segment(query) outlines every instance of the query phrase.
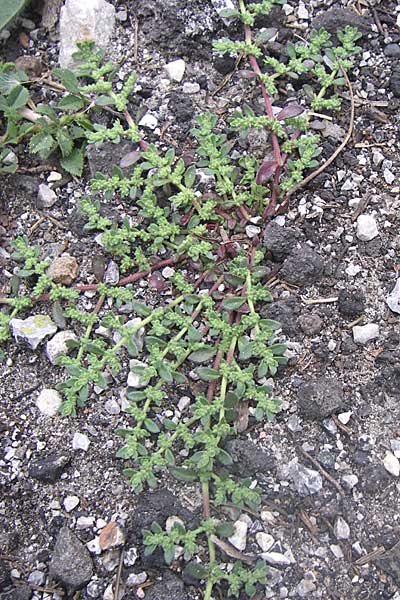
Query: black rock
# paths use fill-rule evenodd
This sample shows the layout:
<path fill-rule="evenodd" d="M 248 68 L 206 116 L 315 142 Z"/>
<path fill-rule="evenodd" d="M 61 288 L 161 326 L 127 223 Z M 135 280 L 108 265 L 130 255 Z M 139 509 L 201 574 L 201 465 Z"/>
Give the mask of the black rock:
<path fill-rule="evenodd" d="M 252 442 L 250 440 L 242 439 L 235 439 L 226 443 L 226 449 L 233 459 L 233 469 L 236 473 L 246 477 L 262 473 L 265 474 L 270 474 L 271 470 L 276 467 L 276 460 L 272 453 L 258 447 Z"/>
<path fill-rule="evenodd" d="M 29 468 L 29 475 L 38 480 L 47 483 L 53 483 L 59 479 L 65 468 L 70 463 L 70 456 L 66 454 L 54 454 L 46 457 L 46 458 L 37 460 L 32 463 Z"/>
<path fill-rule="evenodd" d="M 400 57 L 400 44 L 391 43 L 386 46 L 384 53 L 386 56 L 393 57 L 397 58 Z"/>
<path fill-rule="evenodd" d="M 370 31 L 370 24 L 367 19 L 359 15 L 355 12 L 346 8 L 334 8 L 324 11 L 314 18 L 311 24 L 312 29 L 318 30 L 322 28 L 326 29 L 330 33 L 334 36 L 336 36 L 337 31 L 342 29 L 347 26 L 351 26 L 360 30 L 360 32 L 365 33 Z"/>
<path fill-rule="evenodd" d="M 301 310 L 301 304 L 293 297 L 289 297 L 288 299 L 275 302 L 269 306 L 265 311 L 261 311 L 264 318 L 275 320 L 280 323 L 283 333 L 291 337 L 297 336 L 298 332 L 297 318 Z"/>
<path fill-rule="evenodd" d="M 400 541 L 391 548 L 382 555 L 375 559 L 375 563 L 395 580 L 397 584 L 400 584 Z"/>
<path fill-rule="evenodd" d="M 77 590 L 83 588 L 90 580 L 93 574 L 93 564 L 89 552 L 73 532 L 67 527 L 63 527 L 60 531 L 57 538 L 50 563 L 49 569 L 50 573 L 55 579 L 59 581 L 67 588 L 73 590 Z"/>
<path fill-rule="evenodd" d="M 297 322 L 300 328 L 306 335 L 313 336 L 317 335 L 322 329 L 323 325 L 323 321 L 320 316 L 314 313 L 302 313 L 299 317 Z"/>
<path fill-rule="evenodd" d="M 0 591 L 4 589 L 10 582 L 11 581 L 10 576 L 10 570 L 6 562 L 0 559 Z"/>
<path fill-rule="evenodd" d="M 285 280 L 287 283 L 298 286 L 304 286 L 311 285 L 321 278 L 323 271 L 323 262 L 319 255 L 311 248 L 307 244 L 303 244 L 299 247 L 294 249 L 288 258 L 286 258 L 280 271 L 280 278 Z"/>
<path fill-rule="evenodd" d="M 105 175 L 112 176 L 113 165 L 118 164 L 123 157 L 132 151 L 132 142 L 125 141 L 118 144 L 115 144 L 111 142 L 105 142 L 101 144 L 89 144 L 86 149 L 91 177 L 94 177 L 97 172 L 101 172 Z M 129 168 L 126 172 L 129 172 L 133 169 Z"/>
<path fill-rule="evenodd" d="M 224 76 L 233 71 L 235 67 L 236 62 L 235 58 L 227 54 L 221 56 L 217 56 L 214 61 L 214 67 L 220 74 Z"/>
<path fill-rule="evenodd" d="M 393 69 L 392 75 L 390 79 L 390 88 L 395 97 L 400 98 L 400 68 L 397 68 Z"/>
<path fill-rule="evenodd" d="M 172 93 L 170 99 L 169 104 L 169 108 L 176 118 L 181 122 L 186 122 L 191 120 L 194 115 L 194 112 L 192 100 L 187 96 L 182 95 L 182 93 Z"/>
<path fill-rule="evenodd" d="M 166 571 L 163 576 L 162 580 L 157 582 L 146 591 L 146 600 L 188 600 L 188 596 L 185 590 L 183 581 L 170 571 Z"/>
<path fill-rule="evenodd" d="M 300 240 L 304 237 L 301 231 L 294 227 L 283 227 L 274 222 L 270 222 L 265 229 L 264 240 L 264 246 L 271 252 L 273 259 L 279 262 L 284 260 L 291 252 L 298 242 Z"/>
<path fill-rule="evenodd" d="M 297 403 L 298 409 L 302 416 L 312 419 L 323 419 L 336 412 L 344 406 L 343 388 L 342 384 L 335 380 L 324 377 L 305 382 L 300 385 L 297 391 Z"/>
<path fill-rule="evenodd" d="M 400 365 L 395 365 L 397 366 L 384 368 L 381 374 L 375 378 L 375 384 L 379 387 L 383 387 L 386 393 L 391 396 L 399 397 L 400 393 Z"/>
<path fill-rule="evenodd" d="M 380 465 L 368 465 L 363 472 L 363 475 L 361 479 L 362 488 L 365 493 L 373 495 L 382 492 L 386 488 L 393 482 L 393 478 L 386 470 L 383 465 L 379 464 Z"/>
<path fill-rule="evenodd" d="M 365 307 L 365 297 L 363 293 L 359 291 L 353 293 L 346 290 L 340 290 L 338 297 L 338 308 L 341 315 L 345 317 L 351 317 L 351 318 L 359 316 L 364 311 Z"/>

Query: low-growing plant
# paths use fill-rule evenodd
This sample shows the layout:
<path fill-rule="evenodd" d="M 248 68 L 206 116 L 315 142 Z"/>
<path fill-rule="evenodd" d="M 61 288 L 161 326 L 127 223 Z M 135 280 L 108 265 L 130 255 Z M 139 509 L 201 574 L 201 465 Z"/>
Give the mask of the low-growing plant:
<path fill-rule="evenodd" d="M 2 0 L 0 7 L 0 31 L 1 31 L 10 24 L 13 19 L 21 12 L 28 2 L 28 0 Z"/>
<path fill-rule="evenodd" d="M 114 286 L 103 283 L 78 284 L 70 288 L 54 284 L 47 274 L 48 262 L 22 238 L 16 239 L 13 259 L 22 265 L 15 270 L 12 297 L 1 300 L 10 306 L 0 321 L 0 340 L 9 337 L 9 319 L 40 301 L 52 300 L 54 319 L 75 323 L 81 339 L 69 342 L 70 353 L 58 359 L 69 375 L 58 387 L 64 397 L 62 413 L 73 416 L 94 391 L 105 390 L 120 373 L 126 374 L 127 358 L 131 358 L 129 384 L 126 393 L 130 425 L 117 431 L 124 441 L 117 456 L 126 462 L 125 472 L 135 493 L 156 486 L 161 472 L 202 490 L 203 516 L 198 526 L 191 530 L 179 519 L 168 530 L 156 522 L 143 534 L 146 555 L 162 547 L 166 563 L 185 568 L 186 573 L 204 583 L 204 600 L 210 600 L 218 587 L 226 597 L 253 596 L 259 587 L 266 584 L 267 566 L 258 556 L 238 552 L 227 539 L 234 533 L 234 525 L 221 516 L 220 507 L 230 504 L 241 510 L 258 510 L 263 496 L 256 478 L 239 478 L 234 472 L 228 442 L 241 427 L 240 415 L 258 422 L 272 419 L 280 411 L 280 402 L 274 395 L 270 379 L 287 360 L 277 322 L 263 317 L 265 305 L 272 299 L 267 287 L 269 273 L 262 244 L 265 223 L 274 213 L 278 201 L 303 179 L 306 172 L 317 166 L 320 154 L 319 137 L 309 132 L 309 122 L 316 110 L 339 111 L 341 99 L 337 91 L 357 49 L 358 32 L 350 28 L 338 33 L 339 45 L 333 47 L 329 34 L 322 30 L 288 47 L 284 62 L 266 54 L 273 31 L 263 32 L 253 40 L 251 29 L 258 15 L 271 9 L 273 0 L 246 4 L 239 0 L 239 10 L 221 12 L 221 16 L 242 19 L 246 41 L 220 40 L 214 44 L 216 51 L 247 56 L 264 99 L 265 116 L 245 105 L 232 115 L 230 136 L 220 130 L 216 115 L 200 114 L 192 131 L 196 156 L 188 162 L 173 149 L 162 151 L 139 140 L 138 129 L 126 111 L 127 99 L 135 78 L 133 74 L 120 94 L 112 92 L 113 69 L 92 46 L 82 45 L 79 56 L 82 65 L 74 72 L 60 69 L 55 71 L 67 92 L 55 109 L 72 111 L 62 123 L 68 137 L 70 128 L 81 127 L 84 143 L 116 142 L 124 135 L 139 145 L 135 164 L 127 177 L 116 165 L 110 178 L 99 173 L 91 180 L 91 195 L 81 202 L 80 208 L 103 251 L 115 258 L 124 277 Z M 261 162 L 246 153 L 234 158 L 235 135 L 245 136 L 249 129 L 267 129 L 274 157 Z M 12 74 L 21 77 L 5 96 L 9 126 L 20 130 L 18 111 L 27 104 L 24 75 Z M 109 129 L 86 122 L 88 110 L 111 104 L 128 119 L 126 130 L 117 119 Z M 103 216 L 98 195 L 111 202 L 121 197 L 135 204 L 135 220 L 126 217 L 122 222 Z M 138 302 L 134 282 L 145 277 L 165 301 L 160 307 Z M 52 138 L 50 145 L 60 143 L 52 126 L 62 118 L 46 109 L 41 110 L 47 119 L 33 135 Z M 280 106 L 278 81 L 293 81 L 298 88 L 298 101 Z M 92 312 L 83 309 L 78 299 L 81 291 L 94 290 L 99 298 Z M 191 400 L 185 412 L 175 408 L 176 389 Z M 155 271 L 169 267 L 168 280 L 157 278 Z M 125 321 L 121 312 L 136 316 L 135 320 Z M 167 406 L 174 408 L 168 417 L 163 412 Z M 103 336 L 94 333 L 99 325 Z"/>

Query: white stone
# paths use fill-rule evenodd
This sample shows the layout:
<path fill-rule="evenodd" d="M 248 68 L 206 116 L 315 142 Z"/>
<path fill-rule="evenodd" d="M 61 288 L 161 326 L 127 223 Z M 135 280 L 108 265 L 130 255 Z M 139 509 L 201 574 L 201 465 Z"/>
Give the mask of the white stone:
<path fill-rule="evenodd" d="M 94 523 L 94 517 L 90 516 L 89 517 L 81 516 L 77 519 L 76 525 L 76 529 L 79 530 L 84 530 L 93 527 Z"/>
<path fill-rule="evenodd" d="M 169 517 L 168 517 L 166 521 L 165 528 L 166 532 L 169 534 L 175 525 L 179 525 L 183 527 L 184 528 L 185 526 L 183 521 L 180 517 L 173 515 Z"/>
<path fill-rule="evenodd" d="M 46 208 L 50 208 L 56 203 L 57 199 L 57 195 L 50 187 L 45 184 L 40 184 L 38 192 L 38 201 L 41 207 Z"/>
<path fill-rule="evenodd" d="M 241 551 L 245 550 L 246 546 L 246 543 L 248 524 L 240 520 L 237 520 L 234 524 L 235 531 L 233 535 L 228 538 L 230 543 L 236 548 Z"/>
<path fill-rule="evenodd" d="M 395 176 L 388 168 L 385 168 L 383 172 L 383 175 L 385 180 L 388 185 L 391 185 L 394 181 L 396 177 Z"/>
<path fill-rule="evenodd" d="M 400 314 L 400 278 L 398 278 L 394 287 L 386 299 L 386 302 L 389 308 L 394 312 Z"/>
<path fill-rule="evenodd" d="M 72 444 L 72 448 L 75 450 L 80 450 L 87 451 L 89 447 L 90 443 L 88 436 L 79 432 L 76 432 L 73 437 Z"/>
<path fill-rule="evenodd" d="M 335 544 L 329 545 L 332 552 L 337 559 L 341 559 L 344 557 L 343 552 L 340 546 Z"/>
<path fill-rule="evenodd" d="M 357 238 L 361 241 L 370 241 L 376 237 L 379 234 L 376 222 L 373 216 L 369 215 L 360 215 L 357 220 L 357 233 L 356 231 Z"/>
<path fill-rule="evenodd" d="M 182 412 L 190 405 L 191 401 L 191 400 L 188 396 L 185 396 L 181 397 L 178 403 L 178 409 L 181 413 Z"/>
<path fill-rule="evenodd" d="M 30 574 L 28 578 L 28 583 L 32 585 L 33 586 L 41 586 L 45 584 L 46 578 L 45 574 L 41 571 L 37 570 L 33 570 Z"/>
<path fill-rule="evenodd" d="M 388 451 L 387 450 L 385 456 L 383 460 L 383 464 L 386 470 L 391 474 L 396 477 L 399 477 L 400 473 L 400 464 L 399 460 L 392 452 Z"/>
<path fill-rule="evenodd" d="M 121 408 L 118 402 L 114 399 L 110 399 L 105 402 L 104 407 L 106 412 L 111 415 L 117 415 L 121 412 Z"/>
<path fill-rule="evenodd" d="M 66 512 L 70 512 L 76 508 L 79 504 L 80 503 L 80 499 L 76 496 L 67 496 L 64 500 L 63 502 L 64 508 Z"/>
<path fill-rule="evenodd" d="M 338 414 L 338 419 L 342 424 L 346 425 L 349 421 L 352 415 L 352 411 L 348 411 L 343 413 Z"/>
<path fill-rule="evenodd" d="M 57 330 L 57 327 L 48 315 L 38 314 L 29 317 L 25 319 L 14 318 L 10 320 L 10 325 L 16 342 L 20 338 L 26 341 L 30 345 L 32 349 L 36 349 L 39 344 L 46 336 L 54 334 Z"/>
<path fill-rule="evenodd" d="M 140 119 L 139 124 L 139 126 L 145 127 L 152 130 L 156 129 L 158 122 L 157 118 L 149 113 L 147 113 Z"/>
<path fill-rule="evenodd" d="M 351 262 L 345 270 L 346 274 L 352 277 L 356 276 L 357 274 L 361 272 L 362 268 L 358 265 L 355 265 L 352 263 Z"/>
<path fill-rule="evenodd" d="M 400 458 L 400 440 L 396 439 L 392 439 L 390 443 L 391 444 L 391 448 L 394 454 L 397 458 Z"/>
<path fill-rule="evenodd" d="M 142 377 L 130 371 L 128 375 L 127 383 L 128 387 L 137 388 L 135 389 L 145 387 L 147 383 L 147 379 L 140 378 Z M 130 359 L 130 369 L 133 369 L 135 367 L 148 367 L 147 364 L 135 359 Z"/>
<path fill-rule="evenodd" d="M 273 545 L 275 541 L 272 535 L 268 534 L 264 532 L 259 532 L 257 533 L 256 534 L 256 540 L 258 544 L 263 552 L 268 552 Z"/>
<path fill-rule="evenodd" d="M 142 572 L 135 574 L 137 573 L 131 573 L 128 577 L 126 583 L 127 587 L 132 587 L 142 585 L 147 580 L 147 576 L 146 572 L 142 571 Z"/>
<path fill-rule="evenodd" d="M 350 490 L 357 485 L 357 484 L 359 480 L 357 476 L 353 474 L 343 475 L 343 481 L 348 489 Z"/>
<path fill-rule="evenodd" d="M 131 319 L 124 324 L 124 329 L 134 329 L 137 331 L 131 332 L 131 336 L 139 351 L 142 351 L 143 347 L 143 339 L 145 331 L 144 327 L 136 328 L 141 324 L 142 320 L 140 317 L 136 317 Z M 113 342 L 118 343 L 122 338 L 121 334 L 118 332 L 114 332 L 113 337 Z"/>
<path fill-rule="evenodd" d="M 57 415 L 57 414 L 62 403 L 62 399 L 60 393 L 54 389 L 44 388 L 40 393 L 35 404 L 43 415 L 51 417 Z"/>
<path fill-rule="evenodd" d="M 260 557 L 271 565 L 279 567 L 285 567 L 289 566 L 292 562 L 290 558 L 283 554 L 276 552 L 265 552 L 260 554 Z"/>
<path fill-rule="evenodd" d="M 186 66 L 184 59 L 178 59 L 173 61 L 172 61 L 165 65 L 165 70 L 170 80 L 178 82 L 182 81 L 185 72 Z"/>
<path fill-rule="evenodd" d="M 136 563 L 138 556 L 138 551 L 136 547 L 132 547 L 125 551 L 124 558 L 124 564 L 126 567 L 130 567 L 134 565 Z"/>
<path fill-rule="evenodd" d="M 47 178 L 47 182 L 49 183 L 59 181 L 62 179 L 62 176 L 59 172 L 55 171 L 51 171 L 48 177 Z"/>
<path fill-rule="evenodd" d="M 175 269 L 172 268 L 172 267 L 166 266 L 162 271 L 162 276 L 167 279 L 171 278 L 175 273 Z"/>
<path fill-rule="evenodd" d="M 53 365 L 56 364 L 56 360 L 59 356 L 64 354 L 68 354 L 69 350 L 66 343 L 67 341 L 72 340 L 77 341 L 77 336 L 71 331 L 61 331 L 54 335 L 46 344 L 46 354 L 49 360 Z"/>
<path fill-rule="evenodd" d="M 374 166 L 379 167 L 382 163 L 385 158 L 383 154 L 380 152 L 376 150 L 374 152 L 373 150 L 372 158 Z"/>
<path fill-rule="evenodd" d="M 194 82 L 185 82 L 183 85 L 183 93 L 189 95 L 198 93 L 200 90 L 200 86 L 198 83 Z"/>
<path fill-rule="evenodd" d="M 342 518 L 344 517 L 339 516 L 336 520 L 334 526 L 334 534 L 337 540 L 344 540 L 349 538 L 350 536 L 350 528 L 346 521 Z"/>
<path fill-rule="evenodd" d="M 258 235 L 260 233 L 261 229 L 260 227 L 253 225 L 247 225 L 245 228 L 246 233 L 247 237 L 251 239 Z"/>
<path fill-rule="evenodd" d="M 379 333 L 380 333 L 378 325 L 373 323 L 369 323 L 363 326 L 354 326 L 352 330 L 353 332 L 353 336 L 354 342 L 363 345 L 379 337 Z"/>
<path fill-rule="evenodd" d="M 301 0 L 300 1 L 298 6 L 297 15 L 299 19 L 303 19 L 305 20 L 309 18 L 309 13 L 303 1 Z"/>
<path fill-rule="evenodd" d="M 60 16 L 60 47 L 59 62 L 61 67 L 66 68 L 73 65 L 74 61 L 71 55 L 78 50 L 76 43 L 80 41 L 95 40 L 96 46 L 106 49 L 112 34 L 115 22 L 115 8 L 108 2 L 104 0 L 67 0 L 61 9 Z"/>

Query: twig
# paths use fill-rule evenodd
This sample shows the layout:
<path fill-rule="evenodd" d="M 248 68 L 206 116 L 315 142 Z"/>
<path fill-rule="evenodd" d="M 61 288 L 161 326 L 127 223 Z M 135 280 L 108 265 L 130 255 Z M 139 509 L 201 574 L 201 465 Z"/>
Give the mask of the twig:
<path fill-rule="evenodd" d="M 303 300 L 303 303 L 307 305 L 311 305 L 327 303 L 333 303 L 338 301 L 338 297 L 333 297 L 329 298 L 323 298 L 311 299 L 307 299 Z"/>
<path fill-rule="evenodd" d="M 319 532 L 319 530 L 311 521 L 309 517 L 305 512 L 306 511 L 302 511 L 298 514 L 301 520 L 310 532 L 311 536 L 315 539 L 315 538 Z"/>
<path fill-rule="evenodd" d="M 63 589 L 52 587 L 47 587 L 41 586 L 31 583 L 28 581 L 22 581 L 14 580 L 13 583 L 19 585 L 27 585 L 33 590 L 47 593 L 60 595 L 64 595 L 65 593 Z"/>
<path fill-rule="evenodd" d="M 124 554 L 124 549 L 122 549 L 121 552 L 118 570 L 116 578 L 115 588 L 114 595 L 114 600 L 118 600 L 119 595 L 119 591 L 121 575 L 122 571 Z"/>
<path fill-rule="evenodd" d="M 345 433 L 350 436 L 353 433 L 352 430 L 342 423 L 341 422 L 336 415 L 332 415 L 331 417 L 334 422 L 338 428 L 342 430 Z"/>
<path fill-rule="evenodd" d="M 347 132 L 343 141 L 328 159 L 314 171 L 304 179 L 290 189 L 288 191 L 283 201 L 279 207 L 279 209 L 287 207 L 290 197 L 305 186 L 332 164 L 340 153 L 341 153 L 348 143 L 351 137 L 353 131 L 355 114 L 355 108 L 354 97 L 351 84 L 346 71 L 341 65 L 341 70 L 348 86 L 351 104 L 351 108 L 349 126 Z"/>
<path fill-rule="evenodd" d="M 361 214 L 365 209 L 369 203 L 370 199 L 372 198 L 372 194 L 371 193 L 367 193 L 365 197 L 362 199 L 360 201 L 352 216 L 351 220 L 354 222 Z"/>
<path fill-rule="evenodd" d="M 309 460 L 327 480 L 336 488 L 340 495 L 345 496 L 345 492 L 339 483 L 320 465 L 317 460 L 316 460 L 306 451 L 302 448 L 298 448 L 302 455 Z"/>
<path fill-rule="evenodd" d="M 386 548 L 382 546 L 380 547 L 366 555 L 361 557 L 355 561 L 354 562 L 353 564 L 360 566 L 361 566 L 377 558 L 386 552 Z"/>
<path fill-rule="evenodd" d="M 19 167 L 18 170 L 19 173 L 40 173 L 55 170 L 58 168 L 53 165 L 47 164 L 43 165 L 39 165 L 34 167 Z"/>
<path fill-rule="evenodd" d="M 372 14 L 373 18 L 378 30 L 381 35 L 385 36 L 385 32 L 383 28 L 382 24 L 376 10 L 374 6 L 373 7 L 369 1 L 367 3 L 370 10 Z"/>
<path fill-rule="evenodd" d="M 139 24 L 137 16 L 135 14 L 134 19 L 134 27 L 133 25 L 134 33 L 134 42 L 133 61 L 135 63 L 137 63 L 138 59 L 138 34 Z M 132 25 L 132 21 L 130 18 L 131 22 L 131 26 Z"/>

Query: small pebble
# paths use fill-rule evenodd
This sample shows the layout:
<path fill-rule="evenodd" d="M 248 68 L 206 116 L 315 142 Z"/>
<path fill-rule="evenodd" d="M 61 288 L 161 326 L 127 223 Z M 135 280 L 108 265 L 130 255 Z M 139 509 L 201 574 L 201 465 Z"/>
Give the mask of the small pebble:
<path fill-rule="evenodd" d="M 378 235 L 378 231 L 376 222 L 373 216 L 369 215 L 360 215 L 357 220 L 357 230 L 356 234 L 358 239 L 361 241 L 370 241 Z"/>
<path fill-rule="evenodd" d="M 309 13 L 303 1 L 301 0 L 300 1 L 298 7 L 297 14 L 298 18 L 303 20 L 307 20 L 309 17 Z"/>
<path fill-rule="evenodd" d="M 126 583 L 127 587 L 132 587 L 136 586 L 141 585 L 147 580 L 147 573 L 143 571 L 144 572 L 136 573 L 131 573 L 128 577 Z"/>
<path fill-rule="evenodd" d="M 80 499 L 76 496 L 68 496 L 64 499 L 63 504 L 65 511 L 68 512 L 68 513 L 75 509 L 79 504 L 80 503 Z"/>
<path fill-rule="evenodd" d="M 260 532 L 256 533 L 256 540 L 258 544 L 263 552 L 268 552 L 271 548 L 273 545 L 275 541 L 272 535 L 268 534 L 264 532 Z"/>
<path fill-rule="evenodd" d="M 394 181 L 396 177 L 395 176 L 388 168 L 385 168 L 383 172 L 383 175 L 385 180 L 388 185 L 391 185 Z"/>
<path fill-rule="evenodd" d="M 386 451 L 385 457 L 383 460 L 383 464 L 386 470 L 391 474 L 396 477 L 399 477 L 400 473 L 400 464 L 399 460 L 392 452 L 388 451 Z"/>
<path fill-rule="evenodd" d="M 57 195 L 50 187 L 45 184 L 40 184 L 38 192 L 38 199 L 37 197 L 39 207 L 44 208 L 50 208 L 56 203 L 57 199 Z"/>
<path fill-rule="evenodd" d="M 178 59 L 173 61 L 166 64 L 165 69 L 170 80 L 178 82 L 182 81 L 185 72 L 186 66 L 184 59 Z"/>
<path fill-rule="evenodd" d="M 45 388 L 40 393 L 36 401 L 36 405 L 42 414 L 46 416 L 52 417 L 58 414 L 62 401 L 61 395 L 55 389 L 51 389 Z"/>
<path fill-rule="evenodd" d="M 334 534 L 337 540 L 344 540 L 349 538 L 350 536 L 350 528 L 346 521 L 342 518 L 344 517 L 339 516 L 336 520 L 334 526 Z"/>
<path fill-rule="evenodd" d="M 247 225 L 245 228 L 246 233 L 247 237 L 251 239 L 255 237 L 260 233 L 261 229 L 261 228 L 254 225 Z"/>
<path fill-rule="evenodd" d="M 158 125 L 158 121 L 156 117 L 148 113 L 146 113 L 140 120 L 138 125 L 152 130 L 156 129 L 157 125 Z"/>
<path fill-rule="evenodd" d="M 183 93 L 189 95 L 198 93 L 200 90 L 200 86 L 198 83 L 194 82 L 185 82 L 183 85 Z"/>
<path fill-rule="evenodd" d="M 77 432 L 73 435 L 72 448 L 75 450 L 80 450 L 87 451 L 89 447 L 90 443 L 89 437 L 84 434 Z"/>
<path fill-rule="evenodd" d="M 113 399 L 110 399 L 105 402 L 104 407 L 106 412 L 111 415 L 118 415 L 122 409 L 117 401 Z"/>
<path fill-rule="evenodd" d="M 248 524 L 240 520 L 237 520 L 234 524 L 235 531 L 233 535 L 228 538 L 230 543 L 236 548 L 241 551 L 245 550 L 246 546 L 246 543 Z"/>
<path fill-rule="evenodd" d="M 373 340 L 379 337 L 380 330 L 379 329 L 379 325 L 373 323 L 369 323 L 363 326 L 354 326 L 352 330 L 353 332 L 353 336 L 354 342 L 359 344 L 364 345 Z"/>

